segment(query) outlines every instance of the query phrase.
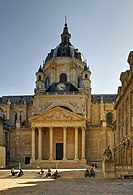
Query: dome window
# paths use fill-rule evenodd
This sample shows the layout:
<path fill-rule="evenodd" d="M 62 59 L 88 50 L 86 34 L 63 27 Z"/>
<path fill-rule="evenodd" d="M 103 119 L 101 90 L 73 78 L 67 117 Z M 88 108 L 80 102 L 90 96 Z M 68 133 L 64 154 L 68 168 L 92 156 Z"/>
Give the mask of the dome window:
<path fill-rule="evenodd" d="M 60 82 L 67 82 L 67 75 L 64 73 L 63 72 L 60 76 Z"/>
<path fill-rule="evenodd" d="M 80 75 L 78 78 L 78 88 L 82 88 L 82 79 Z"/>
<path fill-rule="evenodd" d="M 88 75 L 86 73 L 85 76 L 86 80 L 88 77 Z"/>
<path fill-rule="evenodd" d="M 48 76 L 46 79 L 45 85 L 46 89 L 50 86 L 50 78 Z"/>
<path fill-rule="evenodd" d="M 39 75 L 38 79 L 41 80 L 41 75 Z"/>

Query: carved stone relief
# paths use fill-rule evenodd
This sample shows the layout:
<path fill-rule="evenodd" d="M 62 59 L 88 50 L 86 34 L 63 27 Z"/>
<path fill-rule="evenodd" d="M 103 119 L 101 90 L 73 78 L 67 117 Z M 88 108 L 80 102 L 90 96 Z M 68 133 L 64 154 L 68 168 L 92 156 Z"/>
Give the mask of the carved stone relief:
<path fill-rule="evenodd" d="M 76 101 L 78 102 L 72 101 L 68 103 L 70 104 L 75 108 L 77 113 L 81 113 L 85 114 L 85 109 L 86 111 L 85 106 L 86 108 L 85 103 L 82 99 L 82 101 Z"/>

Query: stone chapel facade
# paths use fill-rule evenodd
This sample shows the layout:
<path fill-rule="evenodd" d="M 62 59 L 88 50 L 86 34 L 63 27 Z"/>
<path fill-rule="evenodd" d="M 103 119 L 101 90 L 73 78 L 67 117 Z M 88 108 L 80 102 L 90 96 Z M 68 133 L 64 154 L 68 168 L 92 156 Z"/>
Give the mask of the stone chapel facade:
<path fill-rule="evenodd" d="M 116 121 L 113 128 L 114 130 L 114 160 L 116 164 L 117 165 L 121 165 L 124 170 L 128 172 L 133 172 L 133 52 L 132 50 L 129 54 L 127 62 L 129 63 L 129 70 L 125 70 L 127 71 L 121 73 L 120 77 L 121 85 L 118 89 L 118 93 L 115 106 L 116 114 Z"/>
<path fill-rule="evenodd" d="M 116 98 L 116 94 L 91 94 L 91 82 L 90 77 L 91 73 L 88 66 L 81 53 L 71 43 L 71 34 L 69 33 L 67 23 L 65 23 L 61 37 L 61 42 L 56 48 L 51 50 L 36 73 L 36 85 L 34 91 L 34 95 L 24 96 L 4 96 L 0 97 L 0 106 L 4 114 L 4 131 L 6 134 L 6 140 L 7 144 L 5 145 L 7 153 L 6 156 L 7 164 L 17 164 L 18 162 L 22 164 L 29 164 L 33 166 L 50 166 L 54 167 L 58 165 L 58 167 L 76 167 L 85 165 L 86 163 L 93 164 L 100 166 L 103 159 L 103 153 L 108 144 L 112 149 L 114 145 L 114 130 L 112 129 L 112 125 L 116 118 L 116 113 L 114 109 Z"/>

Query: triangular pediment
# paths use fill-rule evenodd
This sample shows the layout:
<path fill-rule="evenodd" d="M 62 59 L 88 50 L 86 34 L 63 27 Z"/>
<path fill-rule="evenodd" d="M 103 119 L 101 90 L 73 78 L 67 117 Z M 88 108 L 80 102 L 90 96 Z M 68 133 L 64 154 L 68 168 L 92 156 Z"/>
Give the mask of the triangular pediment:
<path fill-rule="evenodd" d="M 52 120 L 52 121 L 55 120 L 53 121 L 64 120 L 62 121 L 66 120 L 68 121 L 69 120 L 75 120 L 73 121 L 77 120 L 75 121 L 79 120 L 77 121 L 85 120 L 85 118 L 79 115 L 65 109 L 60 107 L 56 107 L 54 108 L 49 110 L 40 114 L 40 115 L 35 116 L 30 119 L 31 122 L 35 121 Z"/>

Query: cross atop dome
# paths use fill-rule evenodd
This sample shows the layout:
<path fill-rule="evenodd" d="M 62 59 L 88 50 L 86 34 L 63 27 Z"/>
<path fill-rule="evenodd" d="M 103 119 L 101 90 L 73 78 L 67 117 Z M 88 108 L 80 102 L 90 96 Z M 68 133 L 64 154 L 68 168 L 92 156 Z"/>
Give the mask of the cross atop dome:
<path fill-rule="evenodd" d="M 70 41 L 71 35 L 68 31 L 67 20 L 66 15 L 65 18 L 65 27 L 64 25 L 63 33 L 61 35 L 61 44 L 64 45 L 71 45 Z"/>
<path fill-rule="evenodd" d="M 67 17 L 65 15 L 65 24 L 67 24 Z"/>

